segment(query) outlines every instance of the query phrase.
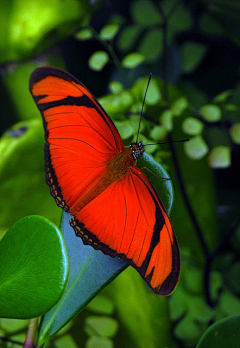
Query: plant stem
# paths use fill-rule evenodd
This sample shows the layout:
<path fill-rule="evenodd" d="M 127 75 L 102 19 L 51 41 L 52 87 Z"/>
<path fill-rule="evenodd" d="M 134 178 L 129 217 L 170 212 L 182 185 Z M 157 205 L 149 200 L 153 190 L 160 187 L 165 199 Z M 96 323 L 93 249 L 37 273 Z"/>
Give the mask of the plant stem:
<path fill-rule="evenodd" d="M 26 339 L 24 343 L 23 348 L 33 348 L 34 346 L 36 335 L 37 328 L 38 324 L 38 318 L 33 318 L 35 319 L 31 319 L 29 323 L 28 328 Z"/>

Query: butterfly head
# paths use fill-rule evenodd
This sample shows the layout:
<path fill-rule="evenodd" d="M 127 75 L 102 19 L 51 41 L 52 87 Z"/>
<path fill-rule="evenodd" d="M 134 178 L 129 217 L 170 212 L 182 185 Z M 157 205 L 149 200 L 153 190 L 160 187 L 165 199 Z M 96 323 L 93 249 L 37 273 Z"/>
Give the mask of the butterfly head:
<path fill-rule="evenodd" d="M 139 143 L 132 143 L 130 144 L 130 148 L 132 151 L 132 155 L 136 161 L 138 159 L 143 155 L 144 149 L 144 144 L 143 146 L 142 142 L 137 142 Z"/>

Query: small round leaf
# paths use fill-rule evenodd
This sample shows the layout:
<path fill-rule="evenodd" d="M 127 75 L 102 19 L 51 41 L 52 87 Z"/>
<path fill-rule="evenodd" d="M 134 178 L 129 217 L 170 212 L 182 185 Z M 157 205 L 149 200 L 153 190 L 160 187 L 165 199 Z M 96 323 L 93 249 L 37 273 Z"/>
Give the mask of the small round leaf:
<path fill-rule="evenodd" d="M 82 41 L 88 40 L 92 38 L 93 36 L 93 32 L 91 28 L 86 28 L 84 29 L 83 29 L 79 31 L 75 34 L 75 38 Z"/>
<path fill-rule="evenodd" d="M 109 24 L 103 27 L 100 32 L 99 35 L 102 40 L 113 40 L 115 36 L 116 36 L 118 32 L 120 27 L 119 24 L 116 24 L 112 23 L 114 24 Z"/>
<path fill-rule="evenodd" d="M 189 117 L 185 119 L 182 124 L 182 128 L 183 132 L 189 135 L 197 135 L 201 134 L 201 133 L 203 129 L 203 123 L 199 120 L 193 117 Z"/>
<path fill-rule="evenodd" d="M 204 57 L 206 53 L 206 48 L 204 45 L 194 42 L 187 42 L 182 45 L 181 50 L 181 56 L 182 64 L 181 69 L 183 73 L 190 73 L 196 69 L 200 64 Z"/>
<path fill-rule="evenodd" d="M 230 129 L 230 135 L 233 142 L 237 144 L 240 144 L 240 123 L 237 123 L 233 125 Z"/>
<path fill-rule="evenodd" d="M 86 330 L 89 335 L 89 336 L 96 335 L 96 334 L 101 337 L 105 337 L 109 338 L 114 336 L 117 332 L 118 328 L 118 322 L 113 318 L 105 316 L 90 316 L 86 318 L 85 324 Z"/>
<path fill-rule="evenodd" d="M 110 81 L 109 87 L 110 91 L 114 94 L 116 95 L 123 91 L 123 84 L 121 82 L 117 81 L 112 81 L 111 83 Z"/>
<path fill-rule="evenodd" d="M 131 53 L 124 57 L 123 61 L 122 62 L 123 67 L 130 69 L 133 69 L 140 65 L 145 59 L 145 57 L 140 53 L 134 52 L 136 53 Z"/>
<path fill-rule="evenodd" d="M 185 152 L 189 158 L 193 159 L 198 160 L 202 159 L 208 152 L 208 147 L 206 143 L 202 137 L 201 136 L 197 136 L 184 143 L 184 148 Z"/>
<path fill-rule="evenodd" d="M 108 52 L 102 51 L 98 51 L 94 53 L 93 53 L 89 60 L 88 64 L 91 69 L 97 71 L 101 71 L 108 62 L 109 61 L 109 57 L 107 53 Z"/>
<path fill-rule="evenodd" d="M 162 22 L 162 17 L 159 12 L 157 8 L 154 4 L 153 2 L 146 0 L 140 0 L 132 3 L 131 11 L 132 13 L 133 19 L 138 23 L 144 26 L 154 25 L 163 23 Z"/>
<path fill-rule="evenodd" d="M 222 115 L 222 113 L 220 107 L 216 105 L 210 104 L 209 104 L 201 107 L 199 111 L 203 118 L 209 122 L 215 122 L 220 120 Z"/>
<path fill-rule="evenodd" d="M 230 166 L 231 164 L 231 157 L 230 148 L 226 146 L 218 146 L 211 150 L 211 151 L 208 158 L 208 162 L 211 168 L 226 168 Z"/>
<path fill-rule="evenodd" d="M 167 131 L 171 131 L 173 127 L 173 115 L 171 110 L 165 110 L 161 115 L 160 117 L 160 121 L 163 126 L 164 126 Z"/>
<path fill-rule="evenodd" d="M 20 220 L 14 224 L 1 240 L 0 245 L 0 317 L 25 319 L 37 317 L 47 312 L 60 298 L 65 287 L 68 275 L 68 259 L 62 235 L 56 226 L 45 218 L 38 216 L 28 216 Z"/>

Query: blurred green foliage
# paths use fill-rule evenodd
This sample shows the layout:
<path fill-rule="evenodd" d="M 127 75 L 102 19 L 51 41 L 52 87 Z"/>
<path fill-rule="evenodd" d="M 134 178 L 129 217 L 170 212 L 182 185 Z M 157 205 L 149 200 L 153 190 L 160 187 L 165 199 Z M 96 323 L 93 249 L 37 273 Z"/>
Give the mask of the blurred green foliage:
<path fill-rule="evenodd" d="M 55 204 L 44 181 L 44 138 L 41 118 L 28 91 L 29 74 L 39 65 L 53 65 L 66 68 L 76 76 L 95 94 L 116 124 L 126 146 L 136 139 L 139 117 L 149 73 L 153 73 L 143 112 L 140 138 L 145 144 L 190 138 L 185 144 L 147 146 L 147 150 L 170 174 L 174 188 L 175 200 L 171 217 L 179 242 L 182 256 L 182 272 L 178 287 L 169 298 L 160 298 L 148 290 L 136 271 L 129 267 L 87 305 L 88 300 L 101 288 L 90 288 L 93 294 L 84 301 L 87 291 L 79 276 L 74 279 L 82 286 L 81 291 L 76 286 L 72 303 L 71 315 L 65 318 L 59 309 L 62 300 L 42 320 L 40 332 L 54 321 L 50 313 L 55 313 L 60 328 L 82 308 L 81 313 L 51 338 L 57 348 L 94 347 L 159 348 L 168 346 L 177 348 L 196 347 L 237 347 L 240 306 L 240 262 L 239 258 L 240 246 L 239 210 L 240 206 L 239 169 L 240 120 L 239 45 L 240 12 L 238 0 L 227 1 L 133 0 L 124 2 L 112 1 L 111 9 L 108 3 L 68 0 L 51 0 L 47 4 L 40 1 L 3 0 L 0 5 L 1 13 L 0 27 L 2 35 L 0 40 L 2 97 L 0 102 L 1 114 L 0 177 L 0 229 L 1 237 L 18 219 L 31 214 L 43 215 L 59 225 L 61 211 Z M 1 337 L 22 342 L 25 340 L 27 321 L 0 319 L 0 343 L 4 348 L 17 347 L 18 343 L 3 341 Z M 150 174 L 152 180 L 158 185 L 158 190 L 166 186 Z M 77 274 L 80 268 L 75 259 L 73 270 Z M 51 348 L 52 340 L 43 347 Z"/>

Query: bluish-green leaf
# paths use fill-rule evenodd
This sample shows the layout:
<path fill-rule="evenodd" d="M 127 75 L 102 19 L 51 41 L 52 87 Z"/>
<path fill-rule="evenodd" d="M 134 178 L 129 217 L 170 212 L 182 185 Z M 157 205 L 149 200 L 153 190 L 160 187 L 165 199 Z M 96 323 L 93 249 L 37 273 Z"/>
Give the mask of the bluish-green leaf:
<path fill-rule="evenodd" d="M 65 287 L 68 275 L 68 261 L 63 238 L 57 227 L 45 218 L 38 216 L 28 216 L 15 223 L 2 239 L 0 243 L 0 317 L 15 318 L 23 319 L 37 317 L 47 312 L 60 298 Z"/>
<path fill-rule="evenodd" d="M 69 321 L 73 317 L 82 310 L 91 299 L 104 287 L 122 271 L 126 268 L 128 264 L 119 258 L 112 258 L 99 251 L 94 250 L 91 246 L 87 246 L 83 244 L 81 238 L 77 238 L 73 230 L 69 224 L 70 215 L 64 212 L 61 225 L 61 229 L 64 236 L 70 264 L 70 271 L 67 286 L 63 295 L 59 302 L 52 308 L 50 312 L 45 315 L 42 322 L 39 339 L 41 344 L 53 335 Z M 147 167 L 151 172 L 144 170 L 146 174 L 150 179 L 159 195 L 168 213 L 170 212 L 173 201 L 173 190 L 171 180 L 164 180 L 170 177 L 165 170 L 149 155 L 144 152 L 144 156 L 138 161 L 138 167 Z"/>

